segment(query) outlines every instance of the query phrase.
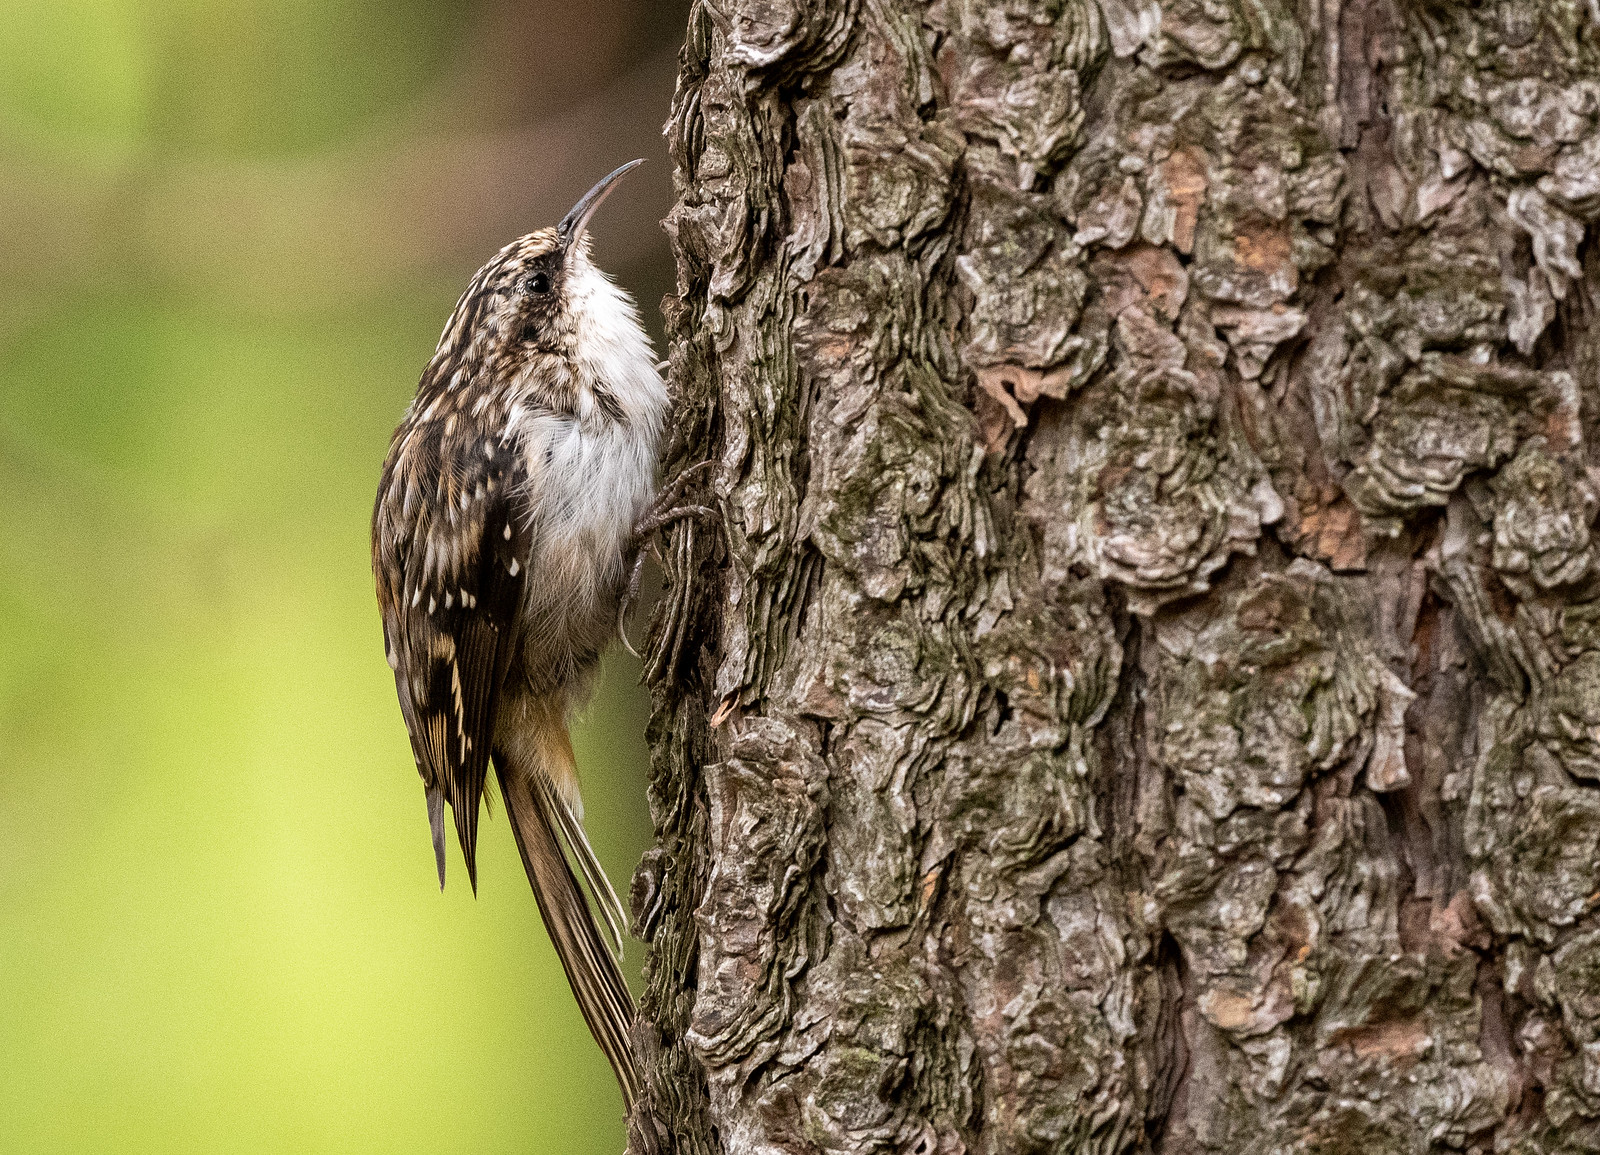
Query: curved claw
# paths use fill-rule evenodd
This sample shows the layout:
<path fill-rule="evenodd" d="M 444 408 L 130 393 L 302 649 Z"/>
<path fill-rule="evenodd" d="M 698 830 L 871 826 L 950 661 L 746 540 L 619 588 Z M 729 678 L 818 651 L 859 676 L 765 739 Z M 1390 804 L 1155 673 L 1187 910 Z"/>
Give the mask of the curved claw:
<path fill-rule="evenodd" d="M 631 607 L 631 599 L 626 599 L 619 606 L 617 625 L 618 638 L 625 651 L 636 659 L 643 660 L 643 656 L 634 648 L 627 634 L 626 629 L 628 614 Z"/>
<path fill-rule="evenodd" d="M 641 548 L 634 553 L 628 583 L 619 602 L 617 625 L 618 636 L 625 650 L 634 657 L 643 660 L 642 656 L 633 646 L 626 632 L 626 625 L 631 608 L 638 596 L 645 557 L 645 550 Z"/>

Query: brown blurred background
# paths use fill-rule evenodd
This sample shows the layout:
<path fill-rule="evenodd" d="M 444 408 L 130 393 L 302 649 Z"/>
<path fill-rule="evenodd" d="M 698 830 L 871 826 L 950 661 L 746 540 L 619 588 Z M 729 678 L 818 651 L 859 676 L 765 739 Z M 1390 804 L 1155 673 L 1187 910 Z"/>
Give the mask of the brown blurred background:
<path fill-rule="evenodd" d="M 616 1091 L 570 1000 L 499 812 L 486 826 L 476 901 L 452 850 L 450 888 L 437 893 L 421 794 L 382 655 L 365 536 L 386 443 L 459 290 L 486 256 L 515 235 L 554 221 L 596 178 L 635 155 L 651 161 L 610 199 L 595 229 L 598 259 L 639 297 L 654 331 L 672 268 L 658 222 L 670 205 L 663 141 L 684 4 L 441 3 L 436 0 L 7 0 L 0 9 L 0 1148 L 8 1152 L 620 1151 L 623 1140 Z M 634 662 L 617 653 L 577 737 L 593 840 L 621 888 L 649 836 L 642 784 L 644 707 Z"/>

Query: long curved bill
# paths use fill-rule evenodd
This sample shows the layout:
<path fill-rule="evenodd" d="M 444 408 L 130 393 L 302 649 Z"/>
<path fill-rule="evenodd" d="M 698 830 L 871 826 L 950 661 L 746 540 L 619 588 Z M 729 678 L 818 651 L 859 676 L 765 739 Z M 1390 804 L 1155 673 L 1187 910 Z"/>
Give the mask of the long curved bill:
<path fill-rule="evenodd" d="M 596 183 L 563 218 L 558 226 L 558 232 L 564 245 L 569 245 L 577 240 L 584 233 L 590 220 L 610 192 L 623 176 L 644 162 L 642 158 L 624 164 Z"/>

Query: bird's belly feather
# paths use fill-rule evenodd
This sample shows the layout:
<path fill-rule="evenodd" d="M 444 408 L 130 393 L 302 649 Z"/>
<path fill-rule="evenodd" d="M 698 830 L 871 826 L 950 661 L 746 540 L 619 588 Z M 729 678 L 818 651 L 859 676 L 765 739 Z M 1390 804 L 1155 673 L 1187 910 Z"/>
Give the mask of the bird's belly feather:
<path fill-rule="evenodd" d="M 530 691 L 558 692 L 571 703 L 586 694 L 588 675 L 614 630 L 631 529 L 652 498 L 655 447 L 650 434 L 604 418 L 581 424 L 576 418 L 546 414 L 528 419 L 521 446 L 528 473 L 526 508 L 533 512 L 532 541 L 514 666 Z"/>

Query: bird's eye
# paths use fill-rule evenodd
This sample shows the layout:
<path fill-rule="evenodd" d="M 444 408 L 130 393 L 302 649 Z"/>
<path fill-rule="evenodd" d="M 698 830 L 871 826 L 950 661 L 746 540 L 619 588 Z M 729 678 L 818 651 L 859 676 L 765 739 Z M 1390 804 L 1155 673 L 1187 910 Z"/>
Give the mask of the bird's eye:
<path fill-rule="evenodd" d="M 524 283 L 525 290 L 530 294 L 540 295 L 548 292 L 550 288 L 550 282 L 548 276 L 542 272 L 534 274 L 526 279 Z"/>

